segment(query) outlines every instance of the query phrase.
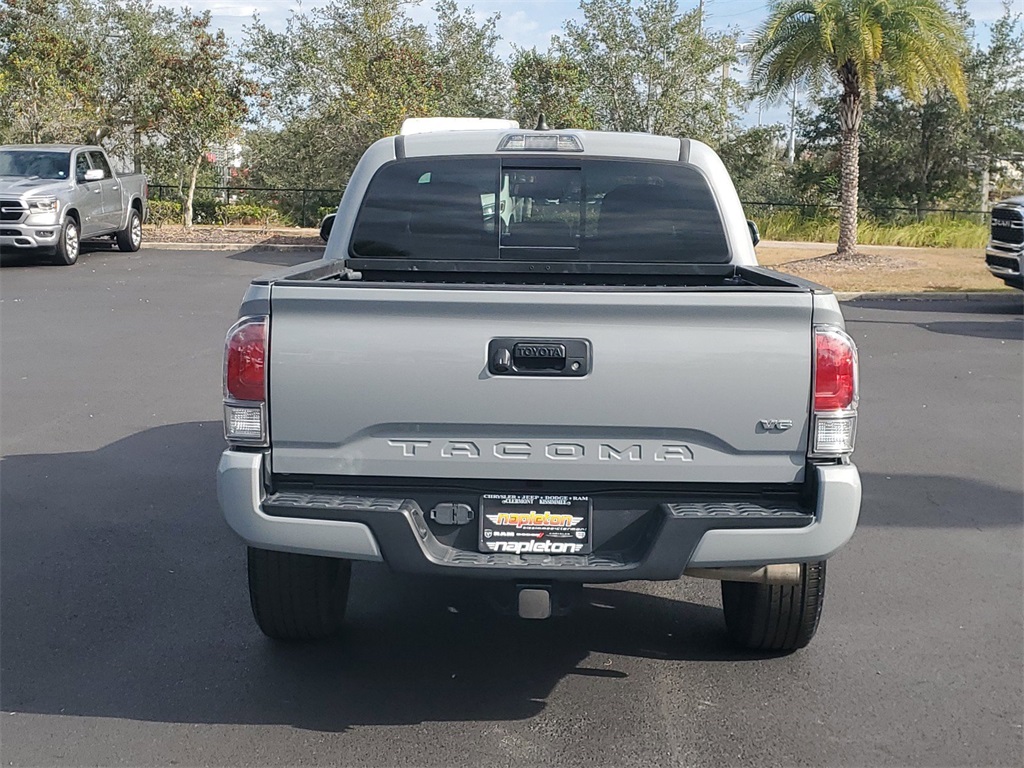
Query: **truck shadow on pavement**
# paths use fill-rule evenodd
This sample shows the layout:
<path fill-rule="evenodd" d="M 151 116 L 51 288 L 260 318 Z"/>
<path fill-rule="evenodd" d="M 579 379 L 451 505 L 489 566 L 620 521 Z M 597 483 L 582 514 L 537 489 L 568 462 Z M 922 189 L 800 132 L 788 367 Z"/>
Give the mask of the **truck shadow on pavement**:
<path fill-rule="evenodd" d="M 295 250 L 281 251 L 257 247 L 230 254 L 227 259 L 281 267 L 292 267 L 305 263 L 323 259 L 323 249 Z"/>
<path fill-rule="evenodd" d="M 1017 529 L 1024 521 L 1024 510 L 1020 488 L 1015 491 L 951 475 L 931 475 L 879 474 L 861 471 L 863 492 L 859 526 L 968 529 L 1003 527 Z M 1013 536 L 1019 536 L 1018 530 L 1014 530 Z"/>
<path fill-rule="evenodd" d="M 859 325 L 912 326 L 935 333 L 998 340 L 1022 340 L 1024 336 L 1024 320 L 1021 316 L 1021 308 L 1013 304 L 1006 303 L 999 305 L 987 305 L 986 311 L 976 312 L 971 309 L 963 308 L 963 312 L 969 315 L 1000 315 L 1006 318 L 998 320 L 945 320 L 918 322 L 897 321 L 890 318 L 872 318 L 856 317 L 847 319 L 848 325 L 854 328 Z M 907 304 L 926 304 L 929 302 L 907 302 Z M 885 307 L 890 310 L 903 308 Z M 941 305 L 945 302 L 934 302 Z"/>
<path fill-rule="evenodd" d="M 69 267 L 53 264 L 51 256 L 39 251 L 19 249 L 8 249 L 0 252 L 0 268 L 33 267 L 57 267 L 75 269 L 79 264 Z M 86 241 L 81 243 L 79 258 L 86 257 L 93 253 L 102 253 L 119 252 L 113 243 L 105 241 Z"/>
<path fill-rule="evenodd" d="M 555 685 L 568 676 L 600 695 L 612 693 L 631 672 L 631 657 L 666 661 L 754 659 L 729 646 L 716 596 L 706 600 L 716 607 L 615 588 L 587 588 L 580 608 L 568 617 L 533 623 L 499 615 L 486 606 L 493 584 L 392 575 L 382 564 L 356 564 L 346 634 L 338 640 L 310 646 L 275 644 L 260 635 L 248 607 L 243 546 L 222 520 L 216 500 L 214 471 L 222 443 L 220 422 L 196 422 L 148 429 L 91 452 L 8 456 L 2 461 L 2 539 L 0 545 L 2 680 L 0 703 L 5 711 L 125 718 L 148 721 L 210 723 L 287 723 L 304 728 L 338 731 L 354 725 L 527 718 L 540 712 Z"/>
<path fill-rule="evenodd" d="M 1022 340 L 1024 336 L 1024 323 L 1020 317 L 997 322 L 981 321 L 945 321 L 922 323 L 918 324 L 921 328 L 933 332 L 943 334 L 966 336 L 977 338 L 1004 340 Z"/>
<path fill-rule="evenodd" d="M 713 584 L 690 580 L 656 587 L 679 600 L 638 591 L 645 586 L 586 588 L 579 608 L 568 617 L 533 623 L 499 615 L 487 607 L 493 584 L 392 575 L 382 564 L 356 564 L 349 609 L 349 627 L 342 639 L 313 645 L 275 644 L 258 633 L 248 609 L 243 547 L 221 518 L 215 499 L 214 469 L 222 444 L 220 422 L 198 422 L 151 428 L 91 452 L 9 456 L 2 461 L 2 540 L 0 544 L 2 680 L 0 703 L 5 711 L 124 718 L 144 721 L 245 724 L 287 723 L 305 729 L 340 731 L 351 726 L 469 720 L 524 720 L 541 712 L 556 685 L 568 678 L 589 697 L 614 696 L 637 668 L 636 658 L 676 665 L 694 661 L 746 662 L 767 657 L 741 653 L 728 643 Z M 1016 495 L 958 478 L 866 477 L 864 525 L 951 526 L 1011 525 L 1020 521 L 1020 504 Z M 769 663 L 801 664 L 801 655 Z M 703 596 L 700 603 L 686 600 L 695 591 Z"/>
<path fill-rule="evenodd" d="M 904 312 L 950 313 L 961 314 L 1021 315 L 1024 311 L 1024 292 L 1008 292 L 994 293 L 991 298 L 984 298 L 967 300 L 963 299 L 936 299 L 902 300 L 873 298 L 869 299 L 854 299 L 842 302 L 842 306 L 862 309 L 889 310 Z M 852 319 L 847 317 L 848 322 Z"/>

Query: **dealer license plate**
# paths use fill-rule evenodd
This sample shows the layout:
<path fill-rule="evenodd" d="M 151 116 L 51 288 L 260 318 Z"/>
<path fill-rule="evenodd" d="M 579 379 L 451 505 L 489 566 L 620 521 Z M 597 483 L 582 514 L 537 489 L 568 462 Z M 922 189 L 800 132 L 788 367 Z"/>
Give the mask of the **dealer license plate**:
<path fill-rule="evenodd" d="M 490 494 L 482 496 L 479 535 L 480 552 L 526 554 L 589 554 L 592 550 L 591 526 L 592 510 L 591 498 L 584 496 Z"/>

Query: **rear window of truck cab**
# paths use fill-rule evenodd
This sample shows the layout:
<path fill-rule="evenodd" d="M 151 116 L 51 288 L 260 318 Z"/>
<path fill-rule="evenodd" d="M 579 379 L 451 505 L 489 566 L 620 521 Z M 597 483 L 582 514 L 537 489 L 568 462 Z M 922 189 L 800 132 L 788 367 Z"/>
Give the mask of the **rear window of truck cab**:
<path fill-rule="evenodd" d="M 589 158 L 443 156 L 393 161 L 376 171 L 361 204 L 351 244 L 351 255 L 358 258 L 439 261 L 464 260 L 557 261 L 708 264 L 729 262 L 730 256 L 722 222 L 708 183 L 695 168 L 677 163 Z"/>

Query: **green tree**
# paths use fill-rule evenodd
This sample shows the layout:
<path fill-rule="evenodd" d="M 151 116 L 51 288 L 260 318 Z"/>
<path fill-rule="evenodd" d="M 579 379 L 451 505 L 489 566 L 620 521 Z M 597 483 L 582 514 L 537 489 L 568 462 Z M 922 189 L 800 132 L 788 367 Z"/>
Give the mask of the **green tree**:
<path fill-rule="evenodd" d="M 436 80 L 436 100 L 431 110 L 443 116 L 496 117 L 507 113 L 509 98 L 509 67 L 495 52 L 499 37 L 496 31 L 497 13 L 478 23 L 471 7 L 460 10 L 455 0 L 440 0 L 433 7 L 437 17 L 431 41 L 431 58 Z"/>
<path fill-rule="evenodd" d="M 322 8 L 290 14 L 284 33 L 273 32 L 257 18 L 246 30 L 244 54 L 259 85 L 257 124 L 247 137 L 248 160 L 253 178 L 267 184 L 336 187 L 343 183 L 368 144 L 383 136 L 397 132 L 404 117 L 430 115 L 435 107 L 438 83 L 426 29 L 410 21 L 400 0 L 333 0 Z"/>
<path fill-rule="evenodd" d="M 990 42 L 986 49 L 976 44 L 965 63 L 970 108 L 967 113 L 971 152 L 982 190 L 983 206 L 987 205 L 990 186 L 998 195 L 1021 189 L 1019 181 L 1013 186 L 1014 172 L 1006 173 L 1009 168 L 1015 168 L 1018 175 L 1024 168 L 1024 25 L 1021 13 L 1014 11 L 1014 6 L 1004 0 L 1003 13 L 990 27 Z M 973 41 L 974 24 L 964 2 L 960 0 L 957 12 Z M 998 184 L 1001 180 L 1011 185 L 1001 191 Z"/>
<path fill-rule="evenodd" d="M 183 202 L 183 224 L 187 229 L 192 227 L 195 189 L 199 172 L 209 152 L 216 146 L 223 145 L 238 135 L 247 111 L 246 98 L 252 94 L 252 85 L 237 63 L 231 59 L 226 38 L 222 30 L 211 31 L 209 11 L 196 15 L 186 8 L 178 18 L 178 49 L 168 63 L 166 90 L 167 121 L 163 133 L 167 148 L 177 160 L 188 183 Z"/>
<path fill-rule="evenodd" d="M 729 74 L 729 66 L 736 61 L 736 35 L 704 31 L 700 9 L 681 14 L 677 0 L 640 0 L 635 5 L 629 0 L 581 0 L 584 22 L 566 22 L 563 35 L 553 40 L 552 52 L 563 57 L 583 75 L 583 104 L 594 114 L 597 124 L 603 129 L 619 131 L 639 131 L 696 138 L 719 144 L 732 129 L 732 105 L 741 98 L 742 88 Z"/>
<path fill-rule="evenodd" d="M 719 148 L 719 153 L 734 181 L 740 198 L 744 201 L 759 201 L 782 202 L 793 201 L 792 176 L 784 161 L 785 129 L 781 124 L 761 127 L 752 127 L 737 134 Z"/>
<path fill-rule="evenodd" d="M 101 80 L 99 91 L 101 121 L 111 130 L 105 144 L 115 156 L 130 159 L 136 172 L 162 167 L 166 152 L 157 137 L 167 129 L 170 86 L 169 69 L 176 59 L 176 50 L 181 47 L 181 27 L 174 12 L 162 6 L 154 6 L 150 0 L 102 0 L 97 17 L 98 28 L 96 40 L 99 50 L 98 63 Z"/>
<path fill-rule="evenodd" d="M 99 62 L 95 44 L 94 8 L 87 0 L 3 0 L 0 10 L 0 141 L 13 143 L 78 142 L 88 140 L 98 125 Z"/>
<path fill-rule="evenodd" d="M 861 170 L 869 185 L 865 199 L 877 204 L 893 206 L 915 206 L 918 219 L 923 219 L 926 212 L 940 203 L 962 196 L 969 182 L 970 175 L 971 149 L 966 118 L 955 99 L 943 90 L 930 91 L 920 103 L 904 100 L 892 92 L 884 93 L 866 116 L 864 123 L 864 143 L 872 149 L 861 162 Z"/>
<path fill-rule="evenodd" d="M 886 216 L 885 208 L 915 208 L 917 217 L 923 218 L 928 209 L 956 204 L 958 208 L 970 203 L 966 199 L 971 183 L 973 153 L 968 130 L 968 117 L 946 90 L 932 89 L 919 104 L 906 99 L 897 91 L 890 89 L 881 91 L 870 109 L 865 110 L 860 131 L 860 142 L 871 149 L 860 155 L 858 193 L 860 207 L 874 208 L 879 216 Z M 827 179 L 837 192 L 842 159 L 842 132 L 833 94 L 823 93 L 812 99 L 810 114 L 805 114 L 801 134 L 805 141 L 798 165 L 798 175 L 806 189 L 813 189 Z"/>
<path fill-rule="evenodd" d="M 432 34 L 408 17 L 404 0 L 332 0 L 325 7 L 290 14 L 284 33 L 273 32 L 257 18 L 246 31 L 245 55 L 259 83 L 258 118 L 246 141 L 252 179 L 271 184 L 332 188 L 344 182 L 368 144 L 384 136 L 397 133 L 404 118 L 444 115 L 483 116 L 505 114 L 509 89 L 507 67 L 496 55 L 495 16 L 478 23 L 470 9 L 460 10 L 454 2 L 443 0 L 434 7 L 438 17 Z"/>
<path fill-rule="evenodd" d="M 515 49 L 511 60 L 511 76 L 513 83 L 511 110 L 513 117 L 526 127 L 532 127 L 540 114 L 544 114 L 548 124 L 555 128 L 569 128 L 592 129 L 597 127 L 593 112 L 584 102 L 584 85 L 583 74 L 578 66 L 563 55 L 539 52 L 534 48 L 529 50 Z"/>
<path fill-rule="evenodd" d="M 953 17 L 935 0 L 782 0 L 772 5 L 770 16 L 758 30 L 752 57 L 752 79 L 756 90 L 770 100 L 787 91 L 794 81 L 808 80 L 818 83 L 830 79 L 842 88 L 837 111 L 842 139 L 841 158 L 840 230 L 836 252 L 842 257 L 856 251 L 860 131 L 865 103 L 875 100 L 878 81 L 883 76 L 913 101 L 922 101 L 928 89 L 946 86 L 963 108 L 967 102 L 966 85 L 960 62 L 965 46 L 962 30 Z"/>
<path fill-rule="evenodd" d="M 983 45 L 974 39 L 972 19 L 963 5 L 954 15 L 967 31 L 973 45 L 963 62 L 969 106 L 965 113 L 947 88 L 931 88 L 920 103 L 905 99 L 897 89 L 887 88 L 883 77 L 876 103 L 863 114 L 862 143 L 871 150 L 860 157 L 860 204 L 870 208 L 915 206 L 919 218 L 930 208 L 979 208 L 979 187 L 990 188 L 997 199 L 1019 189 L 1019 174 L 1024 164 L 1024 36 L 1022 18 L 1007 4 L 1001 16 L 991 25 L 989 40 Z M 841 131 L 832 96 L 822 94 L 811 100 L 811 111 L 800 116 L 805 149 L 797 168 L 801 192 L 805 196 L 825 198 L 840 165 Z M 991 183 L 985 185 L 986 172 Z"/>

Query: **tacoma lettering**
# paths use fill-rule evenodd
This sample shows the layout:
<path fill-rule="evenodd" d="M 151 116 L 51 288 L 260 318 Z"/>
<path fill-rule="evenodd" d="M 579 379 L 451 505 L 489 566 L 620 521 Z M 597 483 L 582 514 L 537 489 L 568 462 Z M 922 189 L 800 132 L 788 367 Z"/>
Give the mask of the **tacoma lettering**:
<path fill-rule="evenodd" d="M 602 443 L 586 445 L 580 443 L 562 442 L 543 443 L 538 445 L 525 441 L 502 441 L 491 445 L 485 441 L 440 441 L 404 439 L 387 439 L 388 446 L 400 449 L 402 457 L 411 458 L 474 459 L 488 453 L 500 460 L 526 460 L 577 461 L 588 458 L 601 462 L 693 462 L 693 453 L 689 446 L 681 443 L 645 444 L 620 444 Z M 785 422 L 776 423 L 775 429 L 785 429 Z"/>
<path fill-rule="evenodd" d="M 617 460 L 640 461 L 642 460 L 642 449 L 640 445 L 631 445 L 621 451 L 608 444 L 601 444 L 599 447 L 599 460 L 606 461 L 613 459 Z"/>

